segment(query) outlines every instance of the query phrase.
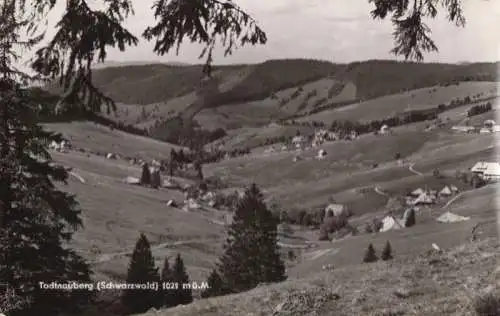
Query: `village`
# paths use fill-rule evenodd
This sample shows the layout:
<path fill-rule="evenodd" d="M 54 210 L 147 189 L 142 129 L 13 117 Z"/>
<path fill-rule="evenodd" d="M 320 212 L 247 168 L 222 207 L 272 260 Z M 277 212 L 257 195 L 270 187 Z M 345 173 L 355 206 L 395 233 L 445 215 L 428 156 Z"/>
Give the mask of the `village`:
<path fill-rule="evenodd" d="M 407 194 L 402 196 L 394 195 L 388 195 L 375 187 L 375 193 L 388 196 L 388 206 L 396 199 L 399 203 L 397 207 L 391 206 L 387 207 L 385 212 L 375 214 L 363 223 L 356 222 L 356 228 L 349 224 L 348 220 L 353 214 L 346 205 L 328 203 L 322 212 L 322 220 L 319 224 L 318 241 L 331 240 L 337 238 L 342 238 L 361 233 L 381 233 L 413 226 L 416 222 L 415 218 L 423 214 L 431 214 L 433 208 L 445 208 L 461 196 L 463 192 L 455 185 L 450 183 L 440 186 L 409 188 Z M 227 202 L 228 194 L 211 190 L 200 184 L 200 180 L 195 177 L 174 176 L 167 174 L 168 162 L 153 159 L 149 162 L 136 158 L 129 158 L 121 157 L 115 153 L 85 153 L 84 149 L 79 149 L 72 147 L 71 140 L 65 139 L 59 143 L 53 142 L 48 147 L 52 150 L 63 153 L 70 151 L 78 151 L 84 153 L 88 158 L 92 154 L 98 154 L 109 160 L 126 159 L 127 163 L 141 168 L 142 176 L 131 175 L 122 180 L 129 185 L 150 186 L 159 190 L 176 190 L 184 194 L 184 201 L 167 200 L 166 206 L 178 208 L 186 212 L 196 212 L 211 222 L 219 225 L 226 226 L 232 224 L 231 202 Z M 325 144 L 338 141 L 354 141 L 360 136 L 353 132 L 343 138 L 337 133 L 322 129 L 317 129 L 311 137 L 299 135 L 292 138 L 289 144 L 284 144 L 278 151 L 274 145 L 264 151 L 264 156 L 273 153 L 296 151 L 292 162 L 297 163 L 306 159 L 324 160 L 328 154 L 321 146 Z M 500 163 L 488 161 L 479 161 L 470 167 L 467 174 L 457 174 L 457 178 L 473 188 L 478 188 L 487 184 L 497 182 L 500 178 Z M 454 126 L 450 129 L 454 132 L 460 132 L 486 134 L 486 129 L 490 133 L 500 130 L 493 120 L 486 120 L 483 127 L 475 126 Z M 452 223 L 470 220 L 470 217 L 457 215 L 447 211 L 434 219 L 441 223 Z M 278 227 L 281 233 L 278 237 L 285 239 L 289 237 L 292 230 L 285 221 Z M 395 131 L 384 124 L 376 134 L 380 136 L 389 135 L 394 135 Z M 412 168 L 411 162 L 397 157 L 396 163 L 400 166 Z M 299 152 L 316 151 L 316 155 L 309 158 L 302 157 Z M 195 169 L 193 163 L 189 163 L 181 169 L 187 171 Z M 243 192 L 236 189 L 233 195 L 240 196 Z M 148 179 L 144 181 L 145 173 Z M 314 247 L 312 243 L 307 247 Z M 342 224 L 338 224 L 340 218 Z"/>

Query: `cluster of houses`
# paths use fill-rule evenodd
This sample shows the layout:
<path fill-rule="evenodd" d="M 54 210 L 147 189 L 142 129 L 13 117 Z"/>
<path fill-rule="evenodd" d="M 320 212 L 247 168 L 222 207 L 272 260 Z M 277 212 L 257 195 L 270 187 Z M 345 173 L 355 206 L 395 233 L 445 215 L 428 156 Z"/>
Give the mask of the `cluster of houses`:
<path fill-rule="evenodd" d="M 408 205 L 414 206 L 423 205 L 428 205 L 435 204 L 439 198 L 448 198 L 452 196 L 458 194 L 459 190 L 456 186 L 452 185 L 445 185 L 440 191 L 436 190 L 433 190 L 418 188 L 413 191 L 405 197 L 406 203 Z"/>
<path fill-rule="evenodd" d="M 500 132 L 500 125 L 496 124 L 497 123 L 493 120 L 485 120 L 482 126 L 475 126 L 463 125 L 453 126 L 452 129 L 453 131 L 465 133 L 471 133 L 488 134 Z"/>
<path fill-rule="evenodd" d="M 496 182 L 500 180 L 500 163 L 498 162 L 477 162 L 470 170 L 471 172 L 481 178 L 487 182 Z"/>
<path fill-rule="evenodd" d="M 64 139 L 59 142 L 53 141 L 49 144 L 48 148 L 51 150 L 53 150 L 59 152 L 66 152 L 72 148 L 71 144 L 68 140 Z"/>

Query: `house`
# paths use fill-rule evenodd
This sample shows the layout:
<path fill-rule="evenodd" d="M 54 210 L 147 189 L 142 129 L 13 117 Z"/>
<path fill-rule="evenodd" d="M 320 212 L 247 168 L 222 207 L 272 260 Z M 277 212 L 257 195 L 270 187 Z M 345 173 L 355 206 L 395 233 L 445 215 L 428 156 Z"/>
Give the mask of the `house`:
<path fill-rule="evenodd" d="M 436 219 L 438 222 L 445 223 L 452 223 L 457 222 L 466 221 L 470 220 L 470 217 L 466 217 L 458 215 L 455 214 L 448 211 L 449 212 L 446 212 Z"/>
<path fill-rule="evenodd" d="M 392 230 L 401 229 L 405 227 L 404 224 L 403 220 L 401 220 L 397 219 L 392 216 L 387 216 L 382 219 L 382 226 L 379 231 L 380 232 L 384 232 Z"/>
<path fill-rule="evenodd" d="M 320 149 L 317 154 L 317 159 L 323 159 L 325 158 L 327 154 L 325 150 L 324 149 Z"/>
<path fill-rule="evenodd" d="M 426 192 L 421 188 L 418 188 L 416 189 L 410 193 L 410 196 L 417 197 Z"/>
<path fill-rule="evenodd" d="M 439 192 L 439 196 L 446 197 L 447 197 L 451 196 L 453 192 L 452 191 L 450 188 L 451 187 L 446 186 Z"/>
<path fill-rule="evenodd" d="M 379 132 L 380 134 L 385 135 L 389 133 L 390 129 L 388 125 L 384 124 L 380 129 Z"/>
<path fill-rule="evenodd" d="M 135 177 L 129 176 L 125 178 L 125 183 L 133 185 L 140 185 L 140 179 Z"/>
<path fill-rule="evenodd" d="M 495 181 L 500 180 L 500 163 L 496 162 L 478 162 L 472 167 L 470 171 L 475 174 L 487 181 Z"/>
<path fill-rule="evenodd" d="M 454 131 L 468 133 L 474 132 L 475 131 L 475 127 L 471 126 L 453 126 L 452 129 Z"/>
<path fill-rule="evenodd" d="M 335 216 L 349 215 L 348 212 L 347 208 L 345 205 L 341 204 L 335 204 L 333 203 L 326 206 L 324 211 L 325 213 L 325 220 L 327 217 L 329 212 L 330 212 Z"/>
<path fill-rule="evenodd" d="M 479 134 L 488 134 L 492 133 L 492 130 L 490 128 L 484 127 L 479 130 Z"/>
<path fill-rule="evenodd" d="M 490 120 L 485 120 L 483 124 L 484 127 L 488 128 L 492 128 L 492 126 L 496 125 L 496 122 L 494 120 L 488 119 Z"/>
<path fill-rule="evenodd" d="M 293 159 L 293 162 L 297 162 L 302 160 L 303 159 L 299 156 L 295 156 Z"/>
<path fill-rule="evenodd" d="M 435 196 L 432 195 L 426 192 L 424 192 L 415 199 L 412 204 L 415 205 L 426 205 L 433 204 L 435 201 Z"/>

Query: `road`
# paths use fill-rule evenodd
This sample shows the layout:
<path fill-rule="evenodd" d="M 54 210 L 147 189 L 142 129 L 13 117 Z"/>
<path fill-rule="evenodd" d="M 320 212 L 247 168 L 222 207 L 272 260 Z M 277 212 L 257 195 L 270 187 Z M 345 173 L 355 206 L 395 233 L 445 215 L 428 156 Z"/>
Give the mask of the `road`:
<path fill-rule="evenodd" d="M 411 163 L 409 166 L 409 171 L 417 175 L 422 176 L 423 174 L 423 173 L 416 171 L 414 168 L 415 163 Z"/>

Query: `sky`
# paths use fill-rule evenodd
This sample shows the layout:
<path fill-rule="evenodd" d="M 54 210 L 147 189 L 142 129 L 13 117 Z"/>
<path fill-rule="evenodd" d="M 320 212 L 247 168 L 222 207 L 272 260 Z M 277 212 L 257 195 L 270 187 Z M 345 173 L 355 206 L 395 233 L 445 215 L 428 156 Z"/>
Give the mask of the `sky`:
<path fill-rule="evenodd" d="M 217 50 L 213 61 L 217 64 L 262 62 L 269 59 L 292 58 L 309 58 L 327 60 L 340 63 L 372 59 L 396 59 L 389 51 L 393 46 L 391 21 L 372 20 L 369 13 L 373 6 L 366 0 L 235 0 L 238 4 L 255 18 L 267 34 L 268 42 L 264 45 L 242 47 L 235 51 L 232 56 L 224 57 L 221 49 Z M 446 12 L 442 11 L 435 20 L 431 20 L 427 23 L 433 31 L 432 37 L 439 48 L 439 53 L 426 54 L 425 62 L 467 62 L 500 60 L 500 37 L 498 31 L 500 24 L 500 0 L 463 0 L 467 23 L 465 28 L 460 28 L 447 21 Z M 182 45 L 177 57 L 175 52 L 159 57 L 152 52 L 153 43 L 149 43 L 141 37 L 138 46 L 128 48 L 125 53 L 111 48 L 108 55 L 108 61 L 130 62 L 143 61 L 201 63 L 198 57 L 203 47 L 189 43 Z M 151 7 L 154 0 L 133 0 L 135 15 L 128 18 L 125 25 L 132 33 L 139 37 L 147 26 L 153 24 L 154 19 Z M 53 24 L 60 18 L 66 1 L 59 0 L 56 7 L 50 15 L 48 35 L 54 34 Z M 94 5 L 99 5 L 99 0 L 93 0 Z"/>

